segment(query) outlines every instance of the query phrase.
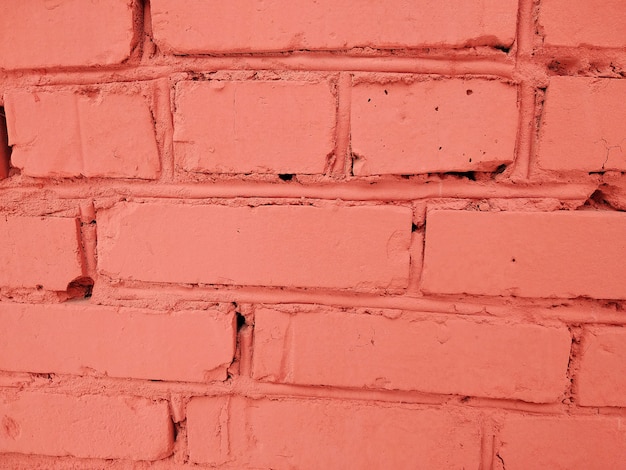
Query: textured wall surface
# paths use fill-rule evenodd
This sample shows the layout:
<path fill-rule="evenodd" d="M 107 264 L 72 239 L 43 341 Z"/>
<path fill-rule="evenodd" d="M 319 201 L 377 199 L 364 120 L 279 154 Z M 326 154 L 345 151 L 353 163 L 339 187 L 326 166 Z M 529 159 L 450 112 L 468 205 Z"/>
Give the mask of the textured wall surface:
<path fill-rule="evenodd" d="M 475 469 L 626 469 L 626 175 L 626 2 L 622 0 L 491 0 L 460 2 L 449 0 L 20 0 L 0 3 L 0 469 Z"/>

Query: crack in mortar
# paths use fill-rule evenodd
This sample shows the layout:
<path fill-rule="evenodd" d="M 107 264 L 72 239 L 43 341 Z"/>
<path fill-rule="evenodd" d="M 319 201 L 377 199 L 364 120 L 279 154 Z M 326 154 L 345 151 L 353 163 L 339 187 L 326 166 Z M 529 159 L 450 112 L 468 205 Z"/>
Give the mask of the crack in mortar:
<path fill-rule="evenodd" d="M 501 454 L 497 453 L 495 455 L 497 459 L 501 462 L 502 468 L 502 470 L 506 470 L 506 468 L 504 460 L 500 455 Z"/>

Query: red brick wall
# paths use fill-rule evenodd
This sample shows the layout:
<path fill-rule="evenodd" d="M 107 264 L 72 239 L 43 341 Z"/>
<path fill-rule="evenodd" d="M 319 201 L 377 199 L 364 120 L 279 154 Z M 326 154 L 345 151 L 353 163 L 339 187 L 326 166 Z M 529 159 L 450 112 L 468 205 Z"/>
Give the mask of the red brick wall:
<path fill-rule="evenodd" d="M 626 4 L 621 0 L 598 2 L 562 0 L 408 1 L 25 0 L 0 4 L 0 469 L 250 468 L 471 469 L 477 470 L 626 468 L 626 314 L 626 176 Z"/>

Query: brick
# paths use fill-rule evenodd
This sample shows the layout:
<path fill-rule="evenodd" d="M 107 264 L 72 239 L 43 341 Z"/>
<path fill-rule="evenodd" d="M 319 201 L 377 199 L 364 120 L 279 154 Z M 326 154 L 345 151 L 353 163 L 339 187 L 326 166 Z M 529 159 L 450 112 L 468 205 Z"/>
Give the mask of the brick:
<path fill-rule="evenodd" d="M 324 171 L 327 156 L 333 152 L 336 102 L 328 83 L 313 83 L 286 81 L 225 82 L 221 81 L 201 82 L 179 82 L 176 89 L 176 107 L 174 137 L 174 144 L 177 166 L 187 171 L 223 173 L 290 173 L 319 174 Z"/>
<path fill-rule="evenodd" d="M 534 325 L 516 325 L 488 324 L 483 321 L 451 320 L 440 318 L 421 321 L 333 311 L 292 314 L 262 308 L 255 313 L 253 373 L 256 379 L 289 384 L 415 390 L 423 392 L 517 399 L 534 402 L 557 401 L 562 395 L 568 382 L 566 377 L 571 341 L 567 328 L 550 328 Z"/>
<path fill-rule="evenodd" d="M 619 327 L 587 327 L 584 332 L 581 349 L 582 353 L 575 384 L 578 403 L 584 406 L 626 406 L 626 398 L 625 394 L 626 388 L 626 330 Z"/>
<path fill-rule="evenodd" d="M 536 468 L 559 470 L 622 469 L 626 460 L 626 431 L 622 423 L 622 418 L 605 418 L 585 417 L 571 418 L 564 416 L 555 417 L 524 417 L 507 419 L 499 436 L 500 446 L 498 454 L 501 465 L 493 468 L 510 470 Z"/>
<path fill-rule="evenodd" d="M 355 85 L 352 91 L 351 125 L 352 151 L 356 158 L 353 165 L 354 175 L 426 173 L 453 171 L 492 171 L 502 164 L 512 163 L 514 156 L 518 116 L 516 87 L 501 82 L 475 79 L 477 80 L 430 80 L 409 84 L 401 82 L 383 84 L 363 83 Z"/>
<path fill-rule="evenodd" d="M 325 207 L 289 206 L 230 207 L 215 205 L 147 204 L 121 203 L 108 210 L 98 212 L 98 251 L 100 272 L 112 278 L 159 282 L 366 289 L 375 288 L 405 288 L 408 282 L 409 260 L 408 248 L 411 234 L 411 211 L 408 207 L 390 206 Z"/>
<path fill-rule="evenodd" d="M 28 217 L 4 216 L 0 221 L 0 282 L 0 286 L 33 288 L 39 285 L 48 290 L 65 291 L 71 281 L 84 275 L 81 250 L 78 220 L 70 218 L 50 217 Z"/>
<path fill-rule="evenodd" d="M 69 456 L 108 459 L 119 458 L 135 460 L 155 460 L 165 458 L 173 452 L 173 427 L 166 402 L 128 396 L 113 396 L 83 395 L 79 397 L 56 394 L 21 392 L 18 397 L 0 396 L 0 415 L 2 419 L 0 430 L 0 452 L 7 453 L 39 454 L 55 456 Z"/>
<path fill-rule="evenodd" d="M 183 311 L 167 314 L 131 309 L 122 309 L 77 303 L 57 305 L 33 305 L 4 303 L 0 303 L 0 330 L 5 332 L 5 339 L 0 345 L 0 370 L 23 371 L 39 373 L 92 374 L 129 378 L 200 382 L 211 380 L 225 380 L 227 368 L 233 360 L 235 345 L 234 315 L 212 311 Z"/>
<path fill-rule="evenodd" d="M 480 468 L 480 433 L 478 422 L 441 410 L 419 410 L 404 406 L 389 406 L 345 401 L 284 399 L 206 398 L 193 398 L 187 410 L 187 426 L 190 461 L 197 463 L 219 464 L 227 460 L 232 461 L 239 468 L 366 468 L 370 469 L 447 468 Z"/>
<path fill-rule="evenodd" d="M 546 94 L 540 133 L 537 163 L 539 167 L 548 170 L 592 172 L 610 170 L 626 171 L 626 139 L 622 123 L 626 118 L 626 84 L 624 80 L 575 77 L 551 77 Z"/>
<path fill-rule="evenodd" d="M 622 281 L 623 266 L 626 262 L 626 246 L 623 239 L 626 228 L 626 215 L 615 212 L 554 212 L 544 213 L 452 211 L 432 211 L 427 216 L 424 264 L 422 276 L 422 290 L 427 293 L 492 295 L 503 296 L 573 298 L 583 296 L 595 298 L 626 299 L 626 286 Z"/>
<path fill-rule="evenodd" d="M 155 0 L 151 2 L 152 22 L 156 42 L 162 51 L 180 54 L 198 54 L 216 52 L 278 51 L 308 49 L 347 49 L 355 47 L 396 48 L 433 46 L 496 45 L 511 45 L 515 36 L 517 11 L 517 2 L 513 0 L 487 0 L 481 4 L 467 3 L 461 7 L 453 0 L 438 1 L 430 0 L 411 2 L 404 0 L 361 3 L 356 8 L 353 2 L 324 0 L 313 2 L 294 2 L 286 0 L 212 2 L 208 4 L 202 0 L 193 0 L 182 3 L 176 0 Z"/>
<path fill-rule="evenodd" d="M 9 141 L 13 146 L 12 165 L 21 169 L 23 174 L 38 177 L 70 177 L 83 175 L 89 177 L 155 178 L 158 174 L 160 166 L 152 115 L 145 99 L 137 94 L 126 94 L 101 88 L 94 90 L 55 90 L 28 92 L 10 92 L 5 95 Z"/>
<path fill-rule="evenodd" d="M 544 44 L 552 46 L 569 46 L 573 47 L 586 46 L 621 48 L 626 47 L 626 38 L 623 33 L 626 29 L 626 11 L 623 0 L 604 0 L 601 5 L 593 2 L 560 0 L 542 0 L 540 7 L 540 15 L 539 19 L 544 36 Z"/>
<path fill-rule="evenodd" d="M 80 0 L 51 1 L 47 0 L 21 0 L 17 2 L 3 2 L 0 6 L 0 68 L 9 69 L 107 65 L 118 64 L 128 58 L 134 45 L 133 18 L 133 2 L 126 0 L 94 0 L 87 2 Z"/>

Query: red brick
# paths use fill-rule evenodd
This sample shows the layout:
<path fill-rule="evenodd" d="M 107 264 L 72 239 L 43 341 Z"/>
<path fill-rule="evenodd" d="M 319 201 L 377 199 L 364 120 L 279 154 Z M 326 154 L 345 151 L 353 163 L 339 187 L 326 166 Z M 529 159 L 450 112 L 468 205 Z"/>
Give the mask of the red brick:
<path fill-rule="evenodd" d="M 180 82 L 177 87 L 174 142 L 177 166 L 187 171 L 226 173 L 323 173 L 327 155 L 333 152 L 336 102 L 328 83 L 313 83 L 286 81 L 225 82 L 221 81 L 199 82 Z"/>
<path fill-rule="evenodd" d="M 98 212 L 98 250 L 100 271 L 109 277 L 158 282 L 340 288 L 405 288 L 408 282 L 409 260 L 408 248 L 411 232 L 411 211 L 408 207 L 388 206 L 327 207 L 289 206 L 231 207 L 214 205 L 144 204 L 121 203 L 108 210 Z"/>
<path fill-rule="evenodd" d="M 358 157 L 354 163 L 353 170 L 355 175 L 388 174 L 403 174 L 454 171 L 492 171 L 499 166 L 513 161 L 517 129 L 517 92 L 515 87 L 501 82 L 476 79 L 472 80 L 429 80 L 410 84 L 399 82 L 384 84 L 361 83 L 356 85 L 352 91 L 351 129 L 353 154 Z"/>
<path fill-rule="evenodd" d="M 498 452 L 500 465 L 493 467 L 499 470 L 526 470 L 531 468 L 559 470 L 622 469 L 626 460 L 626 431 L 622 423 L 622 418 L 605 418 L 587 417 L 571 418 L 564 416 L 556 417 L 523 417 L 507 419 L 499 436 L 500 446 Z"/>
<path fill-rule="evenodd" d="M 539 19 L 544 36 L 544 44 L 552 46 L 570 46 L 577 47 L 582 45 L 591 46 L 621 48 L 626 46 L 626 38 L 624 34 L 626 27 L 626 10 L 623 0 L 606 0 L 601 3 L 586 1 L 556 0 L 542 0 L 540 7 L 540 15 Z"/>
<path fill-rule="evenodd" d="M 626 140 L 622 123 L 626 118 L 626 81 L 622 80 L 573 77 L 552 77 L 547 90 L 542 118 L 537 162 L 539 167 L 549 170 L 576 170 L 584 172 L 611 170 L 626 170 Z"/>
<path fill-rule="evenodd" d="M 517 12 L 517 2 L 513 0 L 487 0 L 480 4 L 466 3 L 461 6 L 453 0 L 438 1 L 428 0 L 413 2 L 402 0 L 363 3 L 356 6 L 353 2 L 324 0 L 313 2 L 294 2 L 286 0 L 212 2 L 208 4 L 202 0 L 193 0 L 182 3 L 177 0 L 153 0 L 151 4 L 153 28 L 156 42 L 163 51 L 181 54 L 197 54 L 213 52 L 242 52 L 254 50 L 267 51 L 310 49 L 343 49 L 355 47 L 392 48 L 435 46 L 492 45 L 511 45 L 515 36 Z"/>
<path fill-rule="evenodd" d="M 535 402 L 557 401 L 565 389 L 571 339 L 567 328 L 549 328 L 533 325 L 486 324 L 482 321 L 451 320 L 440 318 L 420 321 L 332 311 L 292 314 L 262 308 L 255 313 L 254 358 L 254 378 L 268 381 L 293 384 L 414 390 L 425 392 L 518 399 Z"/>
<path fill-rule="evenodd" d="M 432 211 L 427 215 L 425 256 L 422 277 L 423 292 L 444 294 L 509 295 L 524 297 L 558 297 L 571 298 L 582 297 L 626 299 L 626 286 L 623 281 L 623 267 L 626 262 L 626 215 L 615 212 L 553 212 L 545 213 L 450 211 Z"/>
<path fill-rule="evenodd" d="M 582 354 L 576 380 L 576 394 L 579 403 L 584 406 L 626 406 L 626 329 L 618 327 L 589 327 L 585 329 L 581 350 Z"/>
<path fill-rule="evenodd" d="M 2 420 L 0 430 L 0 452 L 84 457 L 105 459 L 120 458 L 136 460 L 157 460 L 170 455 L 173 447 L 173 425 L 169 415 L 167 403 L 129 396 L 112 396 L 84 395 L 77 397 L 55 394 L 21 392 L 18 397 L 0 396 L 0 415 Z"/>
<path fill-rule="evenodd" d="M 441 410 L 416 409 L 409 407 L 327 400 L 269 399 L 252 400 L 236 397 L 232 398 L 193 398 L 186 413 L 190 461 L 198 463 L 219 464 L 227 460 L 231 461 L 239 468 L 366 468 L 370 469 L 457 468 L 478 468 L 480 463 L 480 433 L 478 422 Z"/>
<path fill-rule="evenodd" d="M 120 63 L 129 57 L 134 42 L 133 21 L 133 2 L 126 0 L 67 0 L 61 1 L 39 0 L 21 0 L 17 2 L 3 2 L 0 6 L 0 67 L 4 69 L 107 65 Z"/>
<path fill-rule="evenodd" d="M 82 257 L 80 246 L 78 219 L 54 217 L 27 217 L 3 216 L 0 221 L 0 286 L 33 288 L 40 285 L 49 290 L 64 291 L 72 280 L 83 276 Z"/>
<path fill-rule="evenodd" d="M 235 344 L 234 315 L 212 311 L 182 311 L 169 314 L 162 314 L 134 309 L 122 309 L 77 303 L 57 305 L 33 305 L 0 303 L 0 330 L 5 332 L 5 340 L 0 343 L 0 369 L 10 371 L 23 371 L 41 373 L 58 373 L 82 375 L 88 373 L 119 377 L 197 382 L 226 379 L 226 369 L 233 360 Z"/>
<path fill-rule="evenodd" d="M 138 94 L 126 94 L 105 89 L 89 90 L 64 90 L 60 89 L 34 92 L 10 92 L 5 95 L 6 109 L 10 144 L 13 145 L 12 164 L 28 176 L 45 177 L 53 176 L 68 177 L 84 175 L 90 177 L 155 178 L 158 174 L 160 166 L 152 116 L 147 101 Z"/>

